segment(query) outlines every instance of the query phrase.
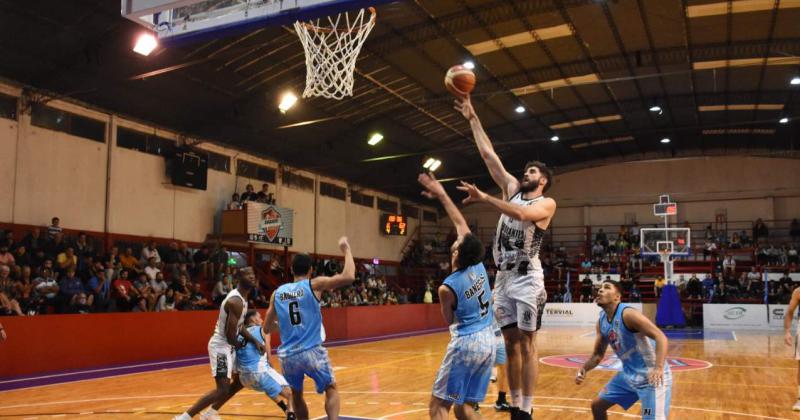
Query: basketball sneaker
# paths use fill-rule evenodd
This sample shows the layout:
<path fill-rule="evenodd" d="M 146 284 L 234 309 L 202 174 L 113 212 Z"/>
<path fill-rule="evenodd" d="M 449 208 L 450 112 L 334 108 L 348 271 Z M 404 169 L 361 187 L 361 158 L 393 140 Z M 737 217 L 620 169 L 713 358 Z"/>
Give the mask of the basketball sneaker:
<path fill-rule="evenodd" d="M 795 411 L 800 411 L 800 398 L 798 398 L 798 399 L 794 405 L 793 404 L 792 410 Z"/>
<path fill-rule="evenodd" d="M 218 413 L 212 413 L 208 411 L 205 412 L 200 415 L 200 420 L 222 420 Z"/>
<path fill-rule="evenodd" d="M 505 402 L 495 402 L 494 407 L 495 411 L 504 411 L 506 412 L 511 411 L 511 407 L 510 407 L 509 403 L 504 401 Z"/>

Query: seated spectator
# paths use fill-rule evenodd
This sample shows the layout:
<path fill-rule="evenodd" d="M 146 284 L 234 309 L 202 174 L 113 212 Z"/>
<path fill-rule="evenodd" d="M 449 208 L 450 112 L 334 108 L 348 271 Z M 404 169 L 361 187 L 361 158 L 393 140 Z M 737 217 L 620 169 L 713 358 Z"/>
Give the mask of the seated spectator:
<path fill-rule="evenodd" d="M 698 278 L 694 273 L 686 284 L 686 292 L 689 299 L 701 299 L 702 295 L 703 286 Z"/>
<path fill-rule="evenodd" d="M 605 248 L 604 247 L 600 241 L 596 241 L 594 245 L 592 247 L 592 256 L 595 258 L 602 258 L 605 252 Z"/>
<path fill-rule="evenodd" d="M 0 265 L 0 315 L 23 315 L 23 312 L 18 300 L 16 299 L 18 290 L 10 276 L 11 269 L 6 265 Z"/>
<path fill-rule="evenodd" d="M 195 274 L 203 273 L 203 274 L 209 282 L 211 280 L 211 276 L 209 260 L 210 259 L 209 250 L 207 245 L 203 244 L 199 250 L 195 252 L 193 256 L 193 260 L 195 267 Z"/>
<path fill-rule="evenodd" d="M 133 254 L 133 249 L 129 247 L 125 249 L 125 253 L 119 256 L 119 261 L 121 265 L 124 269 L 128 270 L 134 273 L 139 273 L 140 269 L 139 259 Z"/>
<path fill-rule="evenodd" d="M 61 273 L 66 273 L 67 270 L 72 269 L 77 270 L 78 262 L 78 256 L 74 254 L 74 249 L 70 246 L 68 246 L 63 253 L 58 254 L 56 261 L 57 271 Z"/>
<path fill-rule="evenodd" d="M 158 296 L 154 292 L 150 282 L 147 278 L 145 274 L 139 274 L 133 282 L 133 286 L 136 291 L 143 301 L 141 303 L 145 308 L 138 307 L 134 307 L 133 311 L 154 311 Z"/>
<path fill-rule="evenodd" d="M 395 292 L 394 291 L 390 291 L 387 296 L 386 303 L 386 304 L 391 305 L 395 305 L 399 304 L 399 301 L 397 296 Z"/>
<path fill-rule="evenodd" d="M 162 259 L 156 246 L 156 242 L 151 240 L 146 247 L 143 248 L 140 257 L 143 265 L 148 263 L 152 257 L 157 265 L 161 264 Z"/>
<path fill-rule="evenodd" d="M 769 231 L 767 227 L 764 223 L 761 218 L 758 218 L 753 226 L 752 233 L 752 239 L 754 244 L 758 244 L 761 241 L 767 240 Z"/>
<path fill-rule="evenodd" d="M 254 188 L 252 184 L 247 184 L 245 192 L 241 194 L 241 202 L 252 201 L 257 201 L 258 197 L 257 193 L 254 192 Z"/>
<path fill-rule="evenodd" d="M 233 193 L 235 194 L 232 194 L 231 200 L 228 204 L 226 208 L 228 209 L 226 210 L 240 210 L 244 207 L 240 199 L 240 197 L 238 193 Z"/>
<path fill-rule="evenodd" d="M 595 242 L 600 243 L 604 248 L 609 246 L 609 242 L 606 234 L 602 228 L 600 228 L 596 234 L 595 238 Z"/>
<path fill-rule="evenodd" d="M 656 298 L 660 298 L 662 293 L 663 288 L 666 284 L 666 280 L 663 276 L 659 275 L 656 279 L 654 283 L 654 293 Z"/>
<path fill-rule="evenodd" d="M 166 304 L 166 295 L 169 288 L 168 284 L 164 281 L 163 273 L 158 272 L 156 275 L 155 279 L 151 280 L 150 283 L 151 292 L 153 296 L 154 306 L 154 311 L 164 311 Z M 144 276 L 144 279 L 147 280 L 146 274 L 142 274 L 139 276 Z"/>
<path fill-rule="evenodd" d="M 80 257 L 87 255 L 95 256 L 95 251 L 93 245 L 84 232 L 80 232 L 76 241 L 73 247 L 76 255 Z"/>
<path fill-rule="evenodd" d="M 212 292 L 212 299 L 215 305 L 219 306 L 229 292 L 233 289 L 231 276 L 226 275 L 217 281 L 214 288 Z"/>
<path fill-rule="evenodd" d="M 779 301 L 783 301 L 784 297 L 788 299 L 791 295 L 794 289 L 793 279 L 790 276 L 787 270 L 782 277 L 778 280 L 779 286 Z"/>
<path fill-rule="evenodd" d="M 196 310 L 208 309 L 209 305 L 208 301 L 205 296 L 202 292 L 201 286 L 198 282 L 192 285 L 192 290 L 189 297 L 189 302 L 188 304 L 191 309 Z"/>
<path fill-rule="evenodd" d="M 191 292 L 189 288 L 188 279 L 186 276 L 183 275 L 175 279 L 174 278 L 170 285 L 169 290 L 173 292 L 172 297 L 174 300 L 174 308 L 181 310 L 185 310 L 188 306 L 188 299 L 190 296 Z"/>
<path fill-rule="evenodd" d="M 22 243 L 28 250 L 31 254 L 35 254 L 39 250 L 44 250 L 46 240 L 41 234 L 41 229 L 37 227 L 32 230 L 23 240 Z"/>
<path fill-rule="evenodd" d="M 33 300 L 38 309 L 37 310 L 38 313 L 48 313 L 48 307 L 52 306 L 54 308 L 58 308 L 58 297 L 59 287 L 53 272 L 49 269 L 42 269 L 40 277 L 34 280 L 33 289 L 34 287 L 34 296 Z"/>
<path fill-rule="evenodd" d="M 132 311 L 134 308 L 138 308 L 138 310 L 146 312 L 146 303 L 139 294 L 138 290 L 135 289 L 128 278 L 128 270 L 123 270 L 120 274 L 119 278 L 113 281 L 113 289 L 112 296 L 115 300 L 117 309 L 124 312 Z"/>
<path fill-rule="evenodd" d="M 749 296 L 756 298 L 763 298 L 764 290 L 764 284 L 762 274 L 757 271 L 753 266 L 751 272 L 747 273 L 747 278 L 748 284 L 747 288 Z"/>
<path fill-rule="evenodd" d="M 790 245 L 786 252 L 787 262 L 785 263 L 790 264 L 796 264 L 800 263 L 800 259 L 798 256 L 798 251 L 795 245 Z"/>
<path fill-rule="evenodd" d="M 60 254 L 64 252 L 67 246 L 62 233 L 57 231 L 52 239 L 48 241 L 45 245 L 45 255 L 49 258 L 54 259 Z"/>
<path fill-rule="evenodd" d="M 59 283 L 59 292 L 61 296 L 61 303 L 58 308 L 59 312 L 77 313 L 78 311 L 77 306 L 79 300 L 82 294 L 84 301 L 86 298 L 84 286 L 81 280 L 76 275 L 76 270 L 73 268 L 69 268 Z"/>
<path fill-rule="evenodd" d="M 715 286 L 715 282 L 711 275 L 712 274 L 706 274 L 705 278 L 703 279 L 702 283 L 704 294 L 704 298 L 710 303 L 712 302 L 714 295 Z"/>
<path fill-rule="evenodd" d="M 717 252 L 717 245 L 715 241 L 711 240 L 707 240 L 705 244 L 703 252 L 704 258 L 704 260 L 710 258 L 708 257 L 713 258 L 716 256 Z"/>
<path fill-rule="evenodd" d="M 62 233 L 64 231 L 63 230 L 60 226 L 60 219 L 57 217 L 53 217 L 51 220 L 51 224 L 47 229 L 48 238 L 50 239 L 54 239 L 57 235 Z"/>
<path fill-rule="evenodd" d="M 641 292 L 635 282 L 632 286 L 630 296 L 630 301 L 633 302 L 641 302 Z"/>
<path fill-rule="evenodd" d="M 0 265 L 4 265 L 10 269 L 16 265 L 15 261 L 15 257 L 9 250 L 8 245 L 2 244 L 4 245 L 0 245 Z"/>
<path fill-rule="evenodd" d="M 173 276 L 178 274 L 178 267 L 179 261 L 181 257 L 179 248 L 178 243 L 173 241 L 169 245 L 167 250 L 165 251 L 162 262 L 164 263 L 164 270 L 173 272 Z"/>
<path fill-rule="evenodd" d="M 262 202 L 260 203 L 274 204 L 275 202 L 273 194 L 269 192 L 269 185 L 265 182 L 262 186 L 262 190 L 257 193 L 257 201 Z"/>
<path fill-rule="evenodd" d="M 92 270 L 94 274 L 87 283 L 87 294 L 92 296 L 94 304 L 95 310 L 99 312 L 104 312 L 108 311 L 111 297 L 110 291 L 111 287 L 110 281 L 107 280 L 106 275 L 106 271 L 101 268 L 97 267 Z"/>
<path fill-rule="evenodd" d="M 735 273 L 736 269 L 736 262 L 732 255 L 729 254 L 728 253 L 722 263 L 723 274 L 731 274 Z"/>
<path fill-rule="evenodd" d="M 155 279 L 157 274 L 162 271 L 157 267 L 157 262 L 155 257 L 150 257 L 148 261 L 148 265 L 145 267 L 144 272 L 151 281 Z"/>
<path fill-rule="evenodd" d="M 731 240 L 728 246 L 729 248 L 734 249 L 738 249 L 742 248 L 741 240 L 739 234 L 735 232 L 734 232 L 732 236 Z"/>
<path fill-rule="evenodd" d="M 580 297 L 579 302 L 592 302 L 593 296 L 592 297 L 593 289 L 593 282 L 588 275 L 583 278 L 582 282 L 581 280 Z"/>

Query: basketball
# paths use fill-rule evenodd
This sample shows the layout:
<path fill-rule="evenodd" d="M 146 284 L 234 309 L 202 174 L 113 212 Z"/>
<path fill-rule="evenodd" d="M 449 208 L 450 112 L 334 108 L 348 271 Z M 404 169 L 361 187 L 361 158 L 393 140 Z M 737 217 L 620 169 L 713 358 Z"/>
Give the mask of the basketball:
<path fill-rule="evenodd" d="M 473 72 L 462 65 L 454 65 L 447 71 L 444 82 L 447 89 L 454 95 L 458 97 L 463 97 L 471 93 L 474 88 L 476 81 L 475 75 Z"/>

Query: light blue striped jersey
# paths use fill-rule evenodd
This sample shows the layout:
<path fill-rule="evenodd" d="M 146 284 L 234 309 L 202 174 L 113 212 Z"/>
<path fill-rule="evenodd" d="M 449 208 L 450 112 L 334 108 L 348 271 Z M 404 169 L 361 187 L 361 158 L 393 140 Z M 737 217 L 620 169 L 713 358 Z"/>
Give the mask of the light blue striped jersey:
<path fill-rule="evenodd" d="M 278 349 L 278 356 L 283 357 L 307 350 L 319 345 L 323 342 L 322 335 L 322 319 L 318 297 L 314 295 L 309 278 L 282 285 L 277 289 L 274 295 L 274 304 L 280 327 L 281 344 Z"/>
<path fill-rule="evenodd" d="M 258 372 L 266 369 L 262 368 L 268 365 L 267 354 L 260 354 L 256 346 L 252 342 L 248 342 L 245 346 L 236 350 L 236 362 L 239 371 L 246 372 Z M 265 339 L 262 337 L 261 326 L 259 325 L 255 325 L 247 328 L 247 330 L 256 340 L 263 344 Z M 239 338 L 243 340 L 245 338 L 241 337 Z"/>
<path fill-rule="evenodd" d="M 460 336 L 471 334 L 491 326 L 493 321 L 492 296 L 487 274 L 482 262 L 464 269 L 456 271 L 446 278 L 443 284 L 449 287 L 456 296 L 455 318 L 454 323 L 450 325 L 451 335 Z"/>
<path fill-rule="evenodd" d="M 602 336 L 610 345 L 623 365 L 623 372 L 628 382 L 633 386 L 646 386 L 648 382 L 648 371 L 655 366 L 656 352 L 656 344 L 654 340 L 640 333 L 629 330 L 623 321 L 623 311 L 631 307 L 620 302 L 610 323 L 605 313 L 601 310 L 600 319 L 600 331 Z M 664 361 L 664 375 L 665 379 L 671 376 L 668 362 Z"/>

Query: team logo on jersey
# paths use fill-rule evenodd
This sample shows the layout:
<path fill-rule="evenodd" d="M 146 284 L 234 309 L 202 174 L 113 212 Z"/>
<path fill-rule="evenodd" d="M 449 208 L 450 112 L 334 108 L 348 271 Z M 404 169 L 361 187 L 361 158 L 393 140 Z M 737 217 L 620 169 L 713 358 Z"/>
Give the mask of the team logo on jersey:
<path fill-rule="evenodd" d="M 540 362 L 552 366 L 573 369 L 580 369 L 590 356 L 586 355 L 571 354 L 569 355 L 561 355 L 549 356 L 540 358 Z M 706 361 L 681 357 L 677 357 L 667 356 L 666 360 L 668 363 L 672 372 L 697 370 L 709 368 L 712 364 Z M 622 371 L 622 362 L 618 359 L 616 355 L 609 355 L 598 365 L 597 369 L 615 371 Z"/>
<path fill-rule="evenodd" d="M 259 225 L 259 233 L 267 236 L 270 241 L 274 241 L 278 234 L 282 225 L 281 219 L 281 215 L 274 207 L 270 206 L 261 213 L 261 221 Z"/>
<path fill-rule="evenodd" d="M 523 314 L 523 322 L 526 323 L 530 323 L 532 318 L 532 313 L 530 310 L 526 310 Z"/>

